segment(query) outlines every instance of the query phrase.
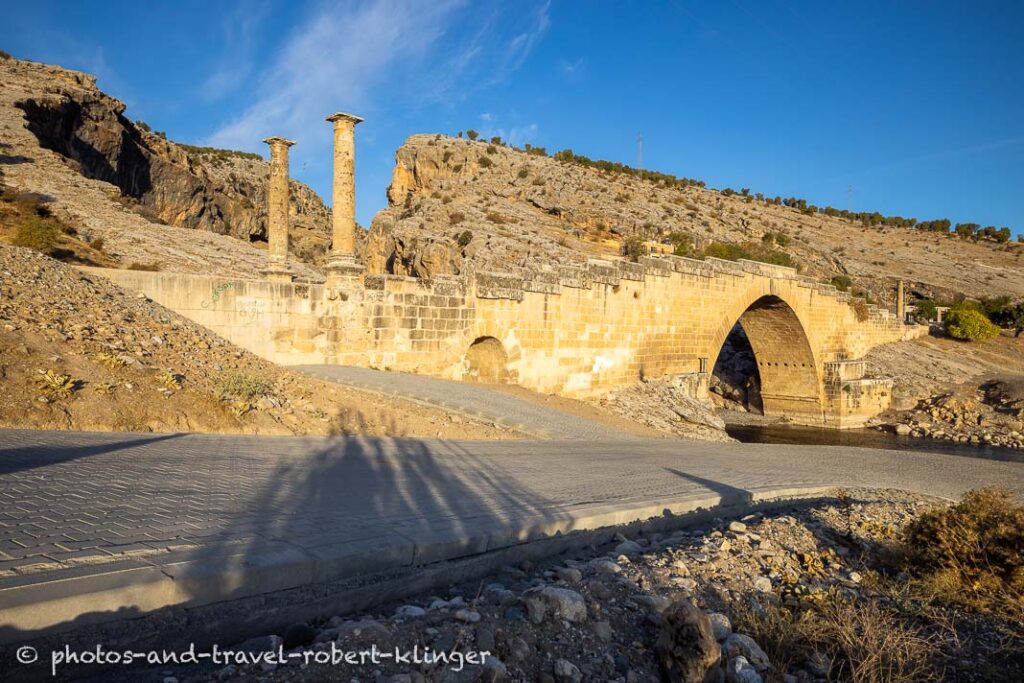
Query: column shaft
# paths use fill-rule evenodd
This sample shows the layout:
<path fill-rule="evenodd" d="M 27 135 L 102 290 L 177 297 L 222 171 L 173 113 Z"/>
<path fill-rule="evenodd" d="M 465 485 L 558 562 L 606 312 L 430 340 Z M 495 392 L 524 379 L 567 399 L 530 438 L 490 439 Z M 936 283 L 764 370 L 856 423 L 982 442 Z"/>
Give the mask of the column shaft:
<path fill-rule="evenodd" d="M 291 281 L 292 275 L 288 266 L 289 234 L 289 148 L 294 142 L 278 137 L 271 137 L 263 141 L 270 146 L 271 157 L 268 196 L 268 266 L 265 273 L 269 279 Z"/>
<path fill-rule="evenodd" d="M 355 127 L 363 119 L 346 113 L 336 113 L 326 119 L 333 123 L 333 176 L 332 199 L 332 262 L 340 267 L 355 267 L 355 232 L 356 228 L 355 215 L 354 157 L 355 153 L 354 143 Z"/>

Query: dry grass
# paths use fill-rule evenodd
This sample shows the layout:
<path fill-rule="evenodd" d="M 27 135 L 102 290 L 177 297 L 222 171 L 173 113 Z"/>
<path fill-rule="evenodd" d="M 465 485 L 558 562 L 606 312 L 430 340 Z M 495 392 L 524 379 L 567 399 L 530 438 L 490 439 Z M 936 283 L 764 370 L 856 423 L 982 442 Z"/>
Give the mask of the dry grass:
<path fill-rule="evenodd" d="M 941 674 L 935 668 L 938 657 L 937 644 L 919 628 L 881 605 L 877 600 L 853 600 L 834 595 L 806 608 L 793 611 L 774 605 L 758 611 L 742 606 L 734 615 L 740 631 L 748 634 L 764 648 L 778 673 L 809 666 L 827 670 L 827 680 L 849 681 L 856 683 L 904 683 L 938 680 Z"/>
<path fill-rule="evenodd" d="M 928 511 L 905 529 L 903 550 L 906 568 L 937 596 L 942 596 L 947 600 L 1016 617 L 1024 616 L 1024 508 L 1009 491 L 994 486 L 967 493 L 958 505 Z"/>

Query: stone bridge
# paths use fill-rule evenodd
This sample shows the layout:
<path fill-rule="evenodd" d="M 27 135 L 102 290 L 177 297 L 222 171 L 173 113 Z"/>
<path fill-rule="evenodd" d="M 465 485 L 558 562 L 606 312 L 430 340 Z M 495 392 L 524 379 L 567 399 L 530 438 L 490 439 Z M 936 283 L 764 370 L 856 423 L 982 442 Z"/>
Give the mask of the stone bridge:
<path fill-rule="evenodd" d="M 144 294 L 259 355 L 281 364 L 341 364 L 427 374 L 450 378 L 514 382 L 538 391 L 582 398 L 662 375 L 693 373 L 702 392 L 727 335 L 737 322 L 744 328 L 757 359 L 765 414 L 787 416 L 800 423 L 838 427 L 856 426 L 889 405 L 891 380 L 864 378 L 863 355 L 876 345 L 918 336 L 924 329 L 903 324 L 895 315 L 784 268 L 753 262 L 654 257 L 636 263 L 592 261 L 585 267 L 539 271 L 525 277 L 494 273 L 423 280 L 393 275 L 361 275 L 319 285 L 126 270 L 87 269 Z"/>
<path fill-rule="evenodd" d="M 448 378 L 514 382 L 538 391 L 577 397 L 592 396 L 648 378 L 690 373 L 697 396 L 706 393 L 711 370 L 729 332 L 738 322 L 744 329 L 756 356 L 765 413 L 808 424 L 843 428 L 857 426 L 890 405 L 891 381 L 865 378 L 862 356 L 874 346 L 921 335 L 925 328 L 905 325 L 900 317 L 800 275 L 793 269 L 750 261 L 696 260 L 670 256 L 640 258 L 638 262 L 590 260 L 585 266 L 549 268 L 520 275 L 479 272 L 467 277 L 439 277 L 429 281 L 365 273 L 354 257 L 354 128 L 361 118 L 339 112 L 327 118 L 334 127 L 333 239 L 326 285 L 295 283 L 288 266 L 288 149 L 294 142 L 278 137 L 267 138 L 271 151 L 268 266 L 263 280 L 238 280 L 181 274 L 91 269 L 192 319 L 254 353 L 281 364 L 340 364 L 436 375 Z"/>

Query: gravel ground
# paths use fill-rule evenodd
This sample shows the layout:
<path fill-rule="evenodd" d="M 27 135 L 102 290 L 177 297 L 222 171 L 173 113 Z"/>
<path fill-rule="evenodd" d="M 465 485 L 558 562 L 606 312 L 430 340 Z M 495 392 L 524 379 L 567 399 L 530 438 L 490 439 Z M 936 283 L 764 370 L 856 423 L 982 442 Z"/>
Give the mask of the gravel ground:
<path fill-rule="evenodd" d="M 886 547 L 919 512 L 939 503 L 934 499 L 893 491 L 852 490 L 838 493 L 836 498 L 733 519 L 720 519 L 688 531 L 617 538 L 613 543 L 537 564 L 512 565 L 483 580 L 384 606 L 371 613 L 342 616 L 331 615 L 235 646 L 256 652 L 283 646 L 288 663 L 156 670 L 133 673 L 134 680 L 191 681 L 249 680 L 278 681 L 369 681 L 395 683 L 410 681 L 657 681 L 674 660 L 665 648 L 668 636 L 689 663 L 706 653 L 712 681 L 814 681 L 832 678 L 828 663 L 815 656 L 783 664 L 768 657 L 768 643 L 759 644 L 744 634 L 742 624 L 751 612 L 781 605 L 793 608 L 831 595 L 854 601 L 877 599 L 877 579 L 887 571 L 879 564 Z M 929 663 L 932 678 L 944 680 L 1019 680 L 1024 643 L 1019 624 L 1014 627 L 989 616 L 951 611 L 948 625 L 924 624 L 922 634 L 937 646 Z M 332 647 L 357 650 L 375 645 L 382 650 L 491 651 L 484 665 L 408 665 L 387 661 L 378 665 L 323 665 L 302 663 L 302 653 L 329 652 Z M 691 603 L 700 609 L 696 617 L 687 611 Z"/>

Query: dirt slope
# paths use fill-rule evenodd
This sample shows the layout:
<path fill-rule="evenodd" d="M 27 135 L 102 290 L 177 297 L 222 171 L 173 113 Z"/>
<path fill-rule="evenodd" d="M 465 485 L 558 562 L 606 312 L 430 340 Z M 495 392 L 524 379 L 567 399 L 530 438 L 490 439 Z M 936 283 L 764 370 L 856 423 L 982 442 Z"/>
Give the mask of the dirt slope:
<path fill-rule="evenodd" d="M 355 434 L 466 438 L 510 438 L 511 432 L 397 399 L 353 390 L 315 380 L 263 360 L 227 342 L 206 329 L 138 295 L 123 290 L 101 277 L 88 275 L 35 252 L 0 244 L 0 427 L 128 431 L 185 431 L 275 434 Z"/>

